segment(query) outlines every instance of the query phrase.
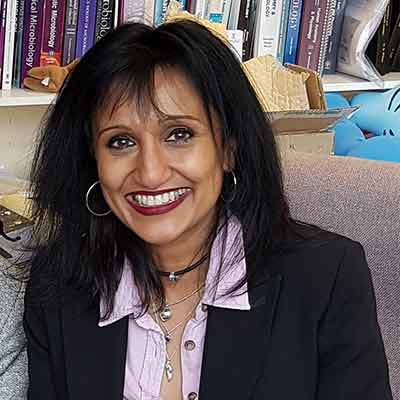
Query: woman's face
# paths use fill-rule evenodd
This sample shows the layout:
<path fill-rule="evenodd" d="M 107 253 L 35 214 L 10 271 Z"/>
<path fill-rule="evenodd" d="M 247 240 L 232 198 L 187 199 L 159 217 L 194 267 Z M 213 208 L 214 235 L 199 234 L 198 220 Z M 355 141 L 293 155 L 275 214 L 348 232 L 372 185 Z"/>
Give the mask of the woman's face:
<path fill-rule="evenodd" d="M 145 117 L 141 119 L 134 104 L 124 104 L 112 114 L 108 112 L 103 113 L 95 120 L 94 145 L 99 178 L 105 200 L 116 216 L 149 245 L 160 246 L 192 240 L 208 234 L 215 218 L 216 203 L 221 191 L 224 170 L 228 169 L 227 163 L 223 161 L 217 121 L 215 121 L 216 136 L 214 137 L 200 98 L 189 82 L 178 72 L 171 70 L 167 72 L 157 71 L 155 75 L 155 90 L 157 105 L 164 115 L 160 115 L 155 109 L 149 109 Z"/>

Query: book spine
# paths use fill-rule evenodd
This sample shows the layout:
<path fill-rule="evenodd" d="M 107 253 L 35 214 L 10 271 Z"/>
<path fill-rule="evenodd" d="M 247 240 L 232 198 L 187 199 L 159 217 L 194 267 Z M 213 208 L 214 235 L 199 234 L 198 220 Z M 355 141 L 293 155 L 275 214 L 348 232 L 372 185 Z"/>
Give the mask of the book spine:
<path fill-rule="evenodd" d="M 256 38 L 257 44 L 255 47 L 255 56 L 262 56 L 268 54 L 276 58 L 277 57 L 278 47 L 279 33 L 281 20 L 283 0 L 260 0 L 260 5 L 261 5 L 257 23 L 258 24 Z"/>
<path fill-rule="evenodd" d="M 42 30 L 43 8 L 43 0 L 25 0 L 23 31 L 22 54 L 21 77 L 21 83 L 27 75 L 28 70 L 32 68 L 40 65 L 40 58 L 41 44 Z"/>
<path fill-rule="evenodd" d="M 326 11 L 323 20 L 323 27 L 321 37 L 321 43 L 320 47 L 317 68 L 317 72 L 322 76 L 324 68 L 326 60 L 329 44 L 330 39 L 332 35 L 333 25 L 335 20 L 337 0 L 328 0 L 327 5 Z"/>
<path fill-rule="evenodd" d="M 42 39 L 42 44 L 40 62 L 40 66 L 53 65 L 62 66 L 62 53 L 64 29 L 65 11 L 65 0 L 45 0 Z"/>
<path fill-rule="evenodd" d="M 247 42 L 250 40 L 249 33 L 249 23 L 252 0 L 242 0 L 240 4 L 240 8 L 238 22 L 238 30 L 243 31 L 243 41 L 242 60 L 245 61 L 251 58 L 249 54 L 250 44 Z"/>
<path fill-rule="evenodd" d="M 290 4 L 290 0 L 282 0 L 282 12 L 279 33 L 277 57 L 277 58 L 282 64 L 284 60 L 284 58 L 285 44 L 287 39 L 287 34 L 288 20 Z"/>
<path fill-rule="evenodd" d="M 384 67 L 387 72 L 391 71 L 393 68 L 394 61 L 396 54 L 398 47 L 399 49 L 400 43 L 400 13 L 397 17 L 396 23 L 393 30 L 388 44 L 387 51 L 385 55 L 384 63 Z"/>
<path fill-rule="evenodd" d="M 66 65 L 72 62 L 75 58 L 76 39 L 77 29 L 78 16 L 79 0 L 67 0 L 65 15 L 64 41 L 63 45 L 62 60 L 62 64 Z"/>
<path fill-rule="evenodd" d="M 95 28 L 95 35 L 94 40 L 96 42 L 106 35 L 109 32 L 113 29 L 114 19 L 114 0 L 98 0 L 97 3 L 96 17 Z"/>
<path fill-rule="evenodd" d="M 117 27 L 118 26 L 119 10 L 119 0 L 115 0 L 114 5 L 114 9 L 113 7 L 114 12 L 113 13 L 114 17 L 113 22 L 113 29 Z"/>
<path fill-rule="evenodd" d="M 123 24 L 124 20 L 124 10 L 126 1 L 129 1 L 127 0 L 119 0 L 118 5 L 118 25 L 119 25 Z"/>
<path fill-rule="evenodd" d="M 94 37 L 94 33 L 96 13 L 96 1 L 92 0 L 80 0 L 79 6 L 78 19 L 78 23 L 76 41 L 76 47 L 75 54 L 76 58 L 83 56 L 89 48 L 93 46 Z"/>
<path fill-rule="evenodd" d="M 338 50 L 340 43 L 345 10 L 347 2 L 347 0 L 337 0 L 335 14 L 333 17 L 333 22 L 331 31 L 329 35 L 328 47 L 327 52 L 323 73 L 326 74 L 332 74 L 336 72 Z"/>
<path fill-rule="evenodd" d="M 13 79 L 13 86 L 17 88 L 21 88 L 21 80 L 20 82 L 21 74 L 21 68 L 22 46 L 23 27 L 24 13 L 24 0 L 18 0 L 16 19 L 15 37 L 14 54 Z"/>
<path fill-rule="evenodd" d="M 3 67 L 2 82 L 2 89 L 10 90 L 12 86 L 13 60 L 14 54 L 15 32 L 15 23 L 17 4 L 16 0 L 9 0 L 7 3 L 4 43 Z"/>
<path fill-rule="evenodd" d="M 294 64 L 296 63 L 297 51 L 300 30 L 300 26 L 302 10 L 303 0 L 291 0 L 288 18 L 288 22 L 286 38 L 285 46 L 284 55 L 283 59 L 284 63 Z"/>
<path fill-rule="evenodd" d="M 233 4 L 232 0 L 224 0 L 223 3 L 222 12 L 223 16 L 222 19 L 222 23 L 227 27 L 228 25 L 230 12 L 231 10 L 231 5 Z"/>
<path fill-rule="evenodd" d="M 123 22 L 144 22 L 145 10 L 145 0 L 125 0 L 125 3 L 123 13 Z"/>
<path fill-rule="evenodd" d="M 323 19 L 326 14 L 327 2 L 326 0 L 311 0 L 304 2 L 300 30 L 298 47 L 297 62 L 298 65 L 317 71 L 319 58 L 320 49 L 322 38 L 322 33 L 324 21 Z"/>
<path fill-rule="evenodd" d="M 3 71 L 4 49 L 4 38 L 5 34 L 6 16 L 7 4 L 7 0 L 2 0 L 0 4 L 0 13 L 1 11 L 0 17 L 1 15 L 0 22 L 0 87 L 1 89 L 2 75 Z"/>
<path fill-rule="evenodd" d="M 144 0 L 144 22 L 145 24 L 153 26 L 154 22 L 154 9 L 155 5 L 154 4 L 154 0 Z"/>

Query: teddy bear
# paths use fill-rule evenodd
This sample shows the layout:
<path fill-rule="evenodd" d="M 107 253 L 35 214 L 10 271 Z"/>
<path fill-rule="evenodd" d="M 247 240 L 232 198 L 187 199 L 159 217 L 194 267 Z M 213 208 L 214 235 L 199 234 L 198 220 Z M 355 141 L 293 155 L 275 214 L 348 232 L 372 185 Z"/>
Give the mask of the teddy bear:
<path fill-rule="evenodd" d="M 334 128 L 335 132 L 334 153 L 336 155 L 346 156 L 394 162 L 400 162 L 400 87 L 396 87 L 390 90 L 382 92 L 368 92 L 357 94 L 348 100 L 339 93 L 326 93 L 327 109 L 355 107 L 359 108 L 349 118 L 338 123 Z"/>

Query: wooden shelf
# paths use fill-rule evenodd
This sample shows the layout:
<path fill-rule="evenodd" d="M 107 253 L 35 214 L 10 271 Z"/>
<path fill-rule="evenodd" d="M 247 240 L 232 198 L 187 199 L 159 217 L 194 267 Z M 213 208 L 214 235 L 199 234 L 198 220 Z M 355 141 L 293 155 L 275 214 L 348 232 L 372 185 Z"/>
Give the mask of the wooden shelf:
<path fill-rule="evenodd" d="M 30 106 L 44 105 L 48 105 L 54 100 L 55 96 L 54 94 L 36 92 L 24 89 L 12 89 L 10 90 L 0 90 L 0 107 Z"/>
<path fill-rule="evenodd" d="M 382 82 L 371 82 L 358 78 L 344 74 L 339 73 L 331 75 L 325 75 L 323 78 L 323 84 L 325 92 L 334 92 L 332 91 L 343 92 L 390 89 L 400 84 L 400 72 L 396 72 L 385 75 Z M 36 92 L 24 89 L 14 89 L 10 90 L 0 90 L 0 107 L 10 107 L 48 105 L 54 100 L 55 96 L 54 94 Z"/>
<path fill-rule="evenodd" d="M 400 84 L 400 72 L 396 72 L 394 73 L 390 73 L 384 76 L 382 81 L 378 82 L 372 82 L 348 75 L 339 73 L 331 75 L 325 75 L 323 78 L 323 84 L 325 92 L 345 92 L 354 91 L 377 90 L 390 89 Z"/>

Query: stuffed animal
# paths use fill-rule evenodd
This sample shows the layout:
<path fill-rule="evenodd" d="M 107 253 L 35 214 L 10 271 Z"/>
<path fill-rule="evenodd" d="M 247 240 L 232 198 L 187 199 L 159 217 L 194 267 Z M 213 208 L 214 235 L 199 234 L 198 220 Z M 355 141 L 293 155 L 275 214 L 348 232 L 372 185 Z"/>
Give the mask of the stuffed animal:
<path fill-rule="evenodd" d="M 350 118 L 339 123 L 334 127 L 335 135 L 334 154 L 339 155 L 370 159 L 396 162 L 400 162 L 400 86 L 391 90 L 384 92 L 373 92 L 363 93 L 355 96 L 349 101 L 344 97 L 337 93 L 330 93 L 326 94 L 327 105 L 328 109 L 358 106 L 359 110 L 353 114 Z"/>

